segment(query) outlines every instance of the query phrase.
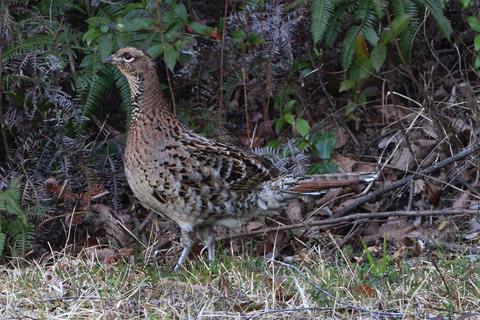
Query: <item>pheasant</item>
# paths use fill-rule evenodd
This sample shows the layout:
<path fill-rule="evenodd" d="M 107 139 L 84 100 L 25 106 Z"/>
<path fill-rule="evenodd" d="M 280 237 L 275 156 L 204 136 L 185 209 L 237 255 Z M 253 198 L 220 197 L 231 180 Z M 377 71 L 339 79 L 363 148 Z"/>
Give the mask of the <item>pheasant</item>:
<path fill-rule="evenodd" d="M 144 51 L 130 46 L 119 50 L 104 61 L 114 64 L 128 80 L 131 93 L 131 118 L 124 158 L 126 178 L 134 194 L 144 206 L 175 221 L 181 229 L 181 244 L 183 250 L 176 266 L 177 269 L 186 259 L 195 243 L 194 239 L 195 235 L 207 247 L 209 260 L 213 261 L 215 257 L 215 237 L 213 229 L 215 225 L 230 228 L 236 228 L 255 217 L 275 214 L 289 200 L 304 194 L 316 194 L 325 189 L 325 182 L 337 176 L 321 175 L 299 176 L 282 173 L 267 159 L 229 144 L 211 140 L 193 132 L 183 125 L 175 115 L 170 112 L 169 105 L 163 95 L 157 75 L 155 61 Z M 358 183 L 357 176 L 354 180 L 334 181 L 327 185 L 335 187 Z"/>

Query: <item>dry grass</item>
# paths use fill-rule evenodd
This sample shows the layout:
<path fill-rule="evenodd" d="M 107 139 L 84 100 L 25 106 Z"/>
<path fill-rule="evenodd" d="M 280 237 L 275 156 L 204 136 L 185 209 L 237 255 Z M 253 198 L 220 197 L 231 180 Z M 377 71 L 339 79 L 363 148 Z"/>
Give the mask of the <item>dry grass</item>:
<path fill-rule="evenodd" d="M 290 263 L 282 264 L 258 258 L 232 257 L 229 252 L 219 252 L 217 261 L 210 267 L 202 261 L 188 262 L 184 269 L 177 273 L 171 271 L 171 266 L 126 262 L 108 264 L 71 257 L 63 253 L 54 253 L 48 263 L 38 264 L 23 261 L 15 267 L 0 267 L 0 319 L 287 319 L 388 319 L 392 318 L 421 319 L 440 314 L 446 319 L 457 316 L 456 312 L 480 312 L 480 270 L 477 256 L 452 255 L 437 252 L 436 262 L 438 269 L 426 258 L 404 258 L 397 262 L 387 256 L 386 273 L 378 273 L 377 269 L 367 262 L 359 266 L 348 249 L 335 252 L 335 256 L 324 256 L 315 248 L 305 251 L 302 255 L 287 259 Z M 333 296 L 328 296 L 321 291 L 325 290 Z M 377 262 L 382 263 L 383 258 L 379 257 Z"/>

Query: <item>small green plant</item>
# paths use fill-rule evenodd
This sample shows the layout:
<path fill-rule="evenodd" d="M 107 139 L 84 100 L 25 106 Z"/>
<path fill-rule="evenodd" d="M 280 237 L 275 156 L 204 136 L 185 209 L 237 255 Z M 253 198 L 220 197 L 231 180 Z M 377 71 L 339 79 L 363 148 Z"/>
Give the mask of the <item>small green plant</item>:
<path fill-rule="evenodd" d="M 31 220 L 32 215 L 44 215 L 44 209 L 38 205 L 32 208 L 23 209 L 21 205 L 20 183 L 18 179 L 15 179 L 11 181 L 9 189 L 0 192 L 0 257 L 2 257 L 6 248 L 8 247 L 13 255 L 25 255 L 32 244 L 33 234 L 34 229 Z"/>
<path fill-rule="evenodd" d="M 472 9 L 472 4 L 475 3 L 471 0 L 459 0 L 462 5 L 462 10 L 471 12 L 471 16 L 467 17 L 467 21 L 471 29 L 472 28 L 477 33 L 474 39 L 474 47 L 477 54 L 474 64 L 474 68 L 477 69 L 480 67 L 480 11 L 477 15 Z"/>
<path fill-rule="evenodd" d="M 387 254 L 387 247 L 386 234 L 384 234 L 383 245 L 383 255 L 382 259 L 381 264 L 377 264 L 373 258 L 373 257 L 366 244 L 362 237 L 360 238 L 366 254 L 370 267 L 370 268 L 376 276 L 384 274 L 387 272 L 387 264 L 390 259 L 391 259 Z"/>
<path fill-rule="evenodd" d="M 274 127 L 278 135 L 283 130 L 285 125 L 288 124 L 295 128 L 300 136 L 293 140 L 296 148 L 301 152 L 306 151 L 310 151 L 313 156 L 321 161 L 310 166 L 307 170 L 307 174 L 319 174 L 332 173 L 336 171 L 337 167 L 333 162 L 329 161 L 335 148 L 335 138 L 333 133 L 327 130 L 321 133 L 313 131 L 307 121 L 301 117 L 302 111 L 295 108 L 296 104 L 296 100 L 289 100 L 284 105 L 282 109 L 282 113 L 279 118 L 273 121 Z M 282 138 L 268 143 L 267 147 L 279 148 L 284 142 Z M 285 157 L 290 156 L 292 152 L 291 148 L 285 148 L 282 155 Z M 282 99 L 277 97 L 276 104 L 277 106 L 282 104 Z"/>

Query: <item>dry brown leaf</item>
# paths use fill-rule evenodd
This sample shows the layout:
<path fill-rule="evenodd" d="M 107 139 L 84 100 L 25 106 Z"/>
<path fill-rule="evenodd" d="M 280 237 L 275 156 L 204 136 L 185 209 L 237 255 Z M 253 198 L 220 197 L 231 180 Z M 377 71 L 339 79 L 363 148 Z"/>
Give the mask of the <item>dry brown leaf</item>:
<path fill-rule="evenodd" d="M 427 156 L 437 143 L 435 140 L 423 139 L 418 139 L 417 143 L 412 143 L 410 147 L 413 153 L 413 157 L 408 147 L 404 147 L 396 154 L 391 163 L 393 167 L 403 171 L 406 171 L 412 168 L 418 161 L 423 160 Z"/>
<path fill-rule="evenodd" d="M 334 188 L 336 189 L 329 189 L 327 193 L 320 199 L 316 202 L 316 203 L 318 207 L 327 205 L 331 208 L 332 206 L 333 208 L 334 200 L 344 193 L 343 189 L 339 188 Z"/>
<path fill-rule="evenodd" d="M 428 179 L 425 183 L 425 193 L 428 200 L 432 205 L 438 207 L 440 204 L 440 202 L 442 194 L 442 187 L 436 184 L 432 181 Z"/>
<path fill-rule="evenodd" d="M 302 209 L 301 203 L 298 199 L 294 199 L 288 206 L 286 210 L 286 213 L 289 220 L 294 224 L 303 221 L 303 217 L 301 213 Z"/>
<path fill-rule="evenodd" d="M 110 240 L 116 245 L 123 247 L 127 246 L 128 242 L 128 238 L 123 228 L 130 229 L 130 226 L 128 222 L 131 216 L 126 215 L 114 214 L 114 211 L 109 207 L 105 205 L 101 204 L 96 204 L 92 206 L 95 210 L 99 212 L 103 220 L 106 233 Z"/>
<path fill-rule="evenodd" d="M 347 142 L 349 138 L 348 132 L 347 131 L 344 127 L 340 127 L 335 133 L 335 149 L 338 149 L 344 146 Z"/>
<path fill-rule="evenodd" d="M 368 297 L 373 298 L 377 296 L 376 290 L 370 286 L 368 285 L 360 285 L 356 287 L 352 290 L 363 294 Z"/>
<path fill-rule="evenodd" d="M 462 192 L 462 193 L 458 199 L 453 202 L 452 207 L 454 209 L 459 209 L 468 208 L 469 206 L 470 201 L 471 197 L 469 193 L 467 192 Z"/>
<path fill-rule="evenodd" d="M 354 171 L 352 169 L 354 165 L 354 164 L 358 163 L 356 161 L 352 160 L 352 158 L 344 156 L 340 154 L 335 154 L 331 157 L 331 161 L 333 161 L 338 167 L 338 171 L 342 173 L 346 173 Z M 366 172 L 370 172 L 374 170 L 366 170 L 368 171 L 363 171 Z"/>
<path fill-rule="evenodd" d="M 115 252 L 113 250 L 106 248 L 93 247 L 89 247 L 82 250 L 81 255 L 82 258 L 92 261 L 104 261 L 109 257 L 115 256 Z"/>

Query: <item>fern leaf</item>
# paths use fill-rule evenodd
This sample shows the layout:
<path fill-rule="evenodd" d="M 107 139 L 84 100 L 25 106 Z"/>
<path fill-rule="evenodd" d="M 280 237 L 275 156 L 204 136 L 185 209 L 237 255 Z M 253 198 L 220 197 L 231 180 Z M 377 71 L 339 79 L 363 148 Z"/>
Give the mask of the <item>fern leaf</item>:
<path fill-rule="evenodd" d="M 431 12 L 431 16 L 434 21 L 439 29 L 446 38 L 450 39 L 452 32 L 452 28 L 451 23 L 445 15 L 444 15 L 442 1 L 440 0 L 416 0 L 416 2 L 426 10 Z"/>
<path fill-rule="evenodd" d="M 130 90 L 129 86 L 128 81 L 121 73 L 118 68 L 114 68 L 114 76 L 116 88 L 118 89 L 121 101 L 120 110 L 126 113 L 126 117 L 127 127 L 128 127 L 130 121 L 131 111 L 131 99 Z"/>
<path fill-rule="evenodd" d="M 3 252 L 5 247 L 6 241 L 6 234 L 0 232 L 0 257 L 3 257 Z"/>
<path fill-rule="evenodd" d="M 79 67 L 83 69 L 79 78 L 78 79 L 78 94 L 76 100 L 83 102 L 83 115 L 87 117 L 92 114 L 99 105 L 102 100 L 105 93 L 112 84 L 112 74 L 109 69 L 107 69 L 106 65 L 100 62 L 98 55 L 86 55 Z"/>
<path fill-rule="evenodd" d="M 351 26 L 348 30 L 345 36 L 343 45 L 340 57 L 341 61 L 342 68 L 345 70 L 349 69 L 349 68 L 352 63 L 354 57 L 355 51 L 354 46 L 354 42 L 357 37 L 362 34 L 362 30 L 360 26 Z"/>
<path fill-rule="evenodd" d="M 328 24 L 327 29 L 325 33 L 325 37 L 324 42 L 326 47 L 329 48 L 332 46 L 338 35 L 341 31 L 345 24 L 345 20 L 348 15 L 348 10 L 352 3 L 347 6 L 342 6 L 337 8 L 334 12 L 329 23 Z"/>
<path fill-rule="evenodd" d="M 335 7 L 334 8 L 335 2 L 330 0 L 312 0 L 312 11 L 311 9 L 312 18 L 311 31 L 313 39 L 314 44 L 319 42 L 323 39 L 326 30 L 334 11 Z"/>

